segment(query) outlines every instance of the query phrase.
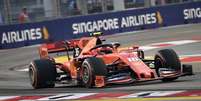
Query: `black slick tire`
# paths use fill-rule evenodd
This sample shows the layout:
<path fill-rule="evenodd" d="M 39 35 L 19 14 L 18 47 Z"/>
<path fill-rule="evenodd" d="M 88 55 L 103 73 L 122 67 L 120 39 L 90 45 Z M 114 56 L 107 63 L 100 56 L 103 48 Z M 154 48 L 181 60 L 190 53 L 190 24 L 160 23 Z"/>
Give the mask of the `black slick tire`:
<path fill-rule="evenodd" d="M 95 76 L 106 76 L 107 74 L 106 66 L 103 60 L 99 58 L 94 57 L 90 57 L 90 58 L 85 59 L 82 64 L 82 82 L 85 87 L 90 88 L 94 86 L 95 84 Z"/>
<path fill-rule="evenodd" d="M 55 86 L 56 74 L 56 68 L 54 64 L 52 63 L 53 62 L 47 59 L 38 59 L 40 60 L 35 60 L 30 63 L 29 68 L 29 75 L 31 84 L 34 89 L 45 88 L 53 88 Z"/>
<path fill-rule="evenodd" d="M 170 69 L 175 71 L 179 71 L 177 72 L 181 71 L 181 63 L 179 59 L 177 54 L 176 53 L 173 49 L 163 49 L 161 50 L 160 50 L 156 53 L 154 62 L 155 64 L 155 68 L 156 72 L 159 77 L 161 76 L 160 73 L 159 69 L 161 68 L 165 68 Z M 167 82 L 172 81 L 177 79 L 179 77 L 173 77 L 169 78 L 170 77 L 162 79 L 162 81 Z"/>

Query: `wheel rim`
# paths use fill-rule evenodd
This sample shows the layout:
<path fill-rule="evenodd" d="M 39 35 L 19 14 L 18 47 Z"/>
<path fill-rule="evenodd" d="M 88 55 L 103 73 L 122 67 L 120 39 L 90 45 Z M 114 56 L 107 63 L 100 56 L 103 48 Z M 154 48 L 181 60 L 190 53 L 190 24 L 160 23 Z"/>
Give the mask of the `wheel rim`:
<path fill-rule="evenodd" d="M 160 58 L 156 58 L 155 61 L 155 66 L 158 66 L 156 68 L 156 72 L 158 76 L 161 76 L 161 73 L 160 68 L 164 67 L 163 66 L 162 61 Z"/>
<path fill-rule="evenodd" d="M 33 85 L 34 81 L 34 71 L 32 66 L 30 66 L 29 71 L 29 75 L 30 81 Z"/>
<path fill-rule="evenodd" d="M 156 58 L 155 63 L 155 64 L 157 67 L 156 68 L 156 72 L 159 77 L 162 76 L 173 73 L 178 72 L 176 70 L 169 68 L 165 67 L 163 61 L 162 62 L 161 58 Z"/>
<path fill-rule="evenodd" d="M 89 69 L 88 71 L 87 67 L 84 66 L 83 69 L 83 81 L 86 85 L 87 84 L 90 78 Z"/>

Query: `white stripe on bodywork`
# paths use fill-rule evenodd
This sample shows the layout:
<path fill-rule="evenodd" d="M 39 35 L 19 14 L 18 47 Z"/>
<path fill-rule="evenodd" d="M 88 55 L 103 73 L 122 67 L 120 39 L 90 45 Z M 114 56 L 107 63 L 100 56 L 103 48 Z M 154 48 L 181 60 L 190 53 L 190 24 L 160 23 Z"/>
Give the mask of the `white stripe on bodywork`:
<path fill-rule="evenodd" d="M 155 49 L 159 47 L 147 46 L 142 46 L 138 48 L 141 49 L 145 51 Z"/>

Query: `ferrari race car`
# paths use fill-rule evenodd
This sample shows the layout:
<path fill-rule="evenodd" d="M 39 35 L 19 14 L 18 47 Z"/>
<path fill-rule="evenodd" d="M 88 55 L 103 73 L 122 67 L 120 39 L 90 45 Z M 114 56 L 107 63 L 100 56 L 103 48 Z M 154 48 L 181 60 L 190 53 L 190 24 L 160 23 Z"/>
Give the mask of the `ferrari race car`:
<path fill-rule="evenodd" d="M 127 49 L 119 49 L 120 44 L 117 42 L 106 43 L 105 40 L 100 39 L 101 32 L 93 33 L 91 37 L 84 37 L 79 39 L 75 39 L 67 41 L 61 41 L 53 43 L 42 44 L 39 48 L 40 59 L 35 60 L 30 63 L 29 68 L 29 75 L 31 83 L 34 89 L 43 88 L 51 88 L 55 86 L 55 83 L 60 83 L 64 84 L 73 85 L 84 86 L 88 88 L 93 87 L 103 87 L 109 84 L 124 84 L 131 83 L 148 81 L 157 80 L 161 80 L 165 82 L 170 81 L 176 80 L 177 78 L 182 76 L 193 75 L 192 66 L 185 64 L 181 65 L 180 61 L 177 55 L 174 50 L 170 49 L 163 49 L 158 51 L 155 55 L 153 60 L 144 58 L 144 51 L 140 50 L 138 46 L 134 46 Z"/>

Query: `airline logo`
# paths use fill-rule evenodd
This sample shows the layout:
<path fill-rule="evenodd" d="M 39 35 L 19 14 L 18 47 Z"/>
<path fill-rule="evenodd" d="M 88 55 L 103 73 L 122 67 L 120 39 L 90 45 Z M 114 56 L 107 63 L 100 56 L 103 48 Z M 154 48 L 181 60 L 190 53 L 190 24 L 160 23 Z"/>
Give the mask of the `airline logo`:
<path fill-rule="evenodd" d="M 155 24 L 163 24 L 163 17 L 162 17 L 160 12 L 158 10 L 157 12 L 153 12 L 149 13 L 134 15 L 126 16 L 118 18 L 111 18 L 99 20 L 88 21 L 84 22 L 74 23 L 72 24 L 73 34 L 85 33 L 101 31 L 102 30 L 113 30 L 123 28 L 133 27 L 146 25 Z"/>
<path fill-rule="evenodd" d="M 199 6 L 198 8 L 194 8 L 184 9 L 183 12 L 185 21 L 186 20 L 190 19 L 194 19 L 201 18 L 201 9 Z"/>
<path fill-rule="evenodd" d="M 21 42 L 26 41 L 31 41 L 45 39 L 45 40 L 49 39 L 49 35 L 48 31 L 46 27 L 41 27 L 43 28 L 35 28 L 20 30 L 7 32 L 3 32 L 1 35 L 1 44 L 9 44 Z"/>

